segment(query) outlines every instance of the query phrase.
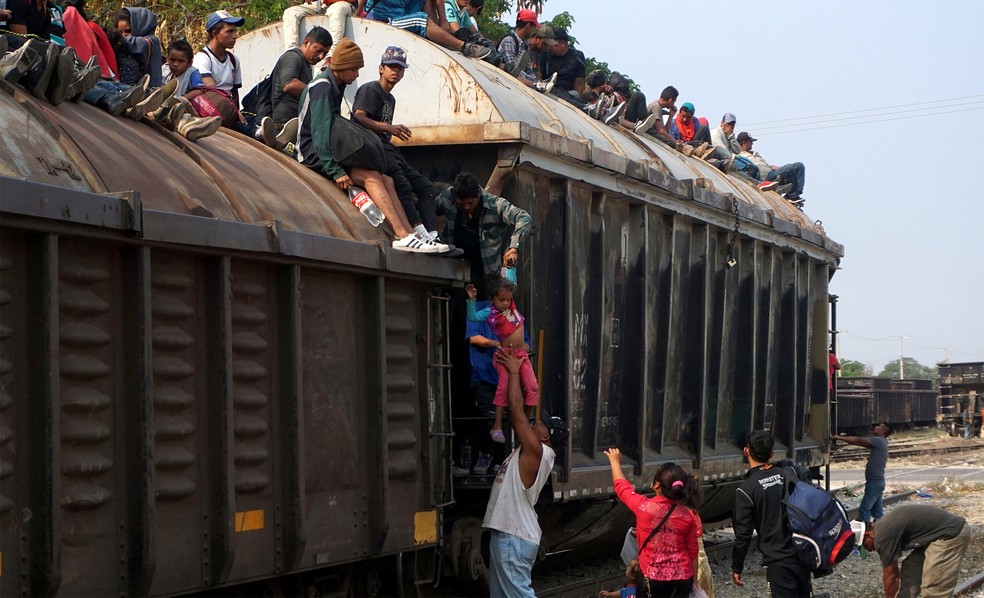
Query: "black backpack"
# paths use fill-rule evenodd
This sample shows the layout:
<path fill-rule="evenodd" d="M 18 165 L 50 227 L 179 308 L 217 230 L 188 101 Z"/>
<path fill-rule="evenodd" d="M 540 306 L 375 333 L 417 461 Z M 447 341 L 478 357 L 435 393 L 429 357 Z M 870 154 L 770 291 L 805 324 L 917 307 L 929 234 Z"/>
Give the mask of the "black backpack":
<path fill-rule="evenodd" d="M 268 116 L 272 116 L 272 80 L 270 75 L 268 75 L 249 91 L 242 99 L 242 111 L 256 114 L 258 118 Z"/>

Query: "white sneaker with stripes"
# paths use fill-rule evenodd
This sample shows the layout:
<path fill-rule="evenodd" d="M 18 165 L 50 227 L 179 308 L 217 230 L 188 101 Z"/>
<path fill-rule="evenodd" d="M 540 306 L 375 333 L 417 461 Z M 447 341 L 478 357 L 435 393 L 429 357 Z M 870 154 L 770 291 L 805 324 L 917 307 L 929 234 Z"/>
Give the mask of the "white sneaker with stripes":
<path fill-rule="evenodd" d="M 444 244 L 436 243 L 415 233 L 412 233 L 402 238 L 392 242 L 392 247 L 398 250 L 417 253 L 432 254 L 444 253 L 450 249 Z"/>

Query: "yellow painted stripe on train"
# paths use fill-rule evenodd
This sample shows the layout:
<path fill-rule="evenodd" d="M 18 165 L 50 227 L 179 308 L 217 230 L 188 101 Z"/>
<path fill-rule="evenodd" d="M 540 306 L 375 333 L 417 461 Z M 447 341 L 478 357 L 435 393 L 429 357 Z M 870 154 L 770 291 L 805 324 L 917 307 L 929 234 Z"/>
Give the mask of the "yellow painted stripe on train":
<path fill-rule="evenodd" d="M 236 512 L 235 517 L 235 532 L 241 532 L 264 529 L 264 509 L 259 509 L 250 511 Z"/>
<path fill-rule="evenodd" d="M 429 544 L 436 543 L 438 539 L 437 526 L 437 510 L 416 512 L 414 516 L 414 540 L 415 544 Z"/>

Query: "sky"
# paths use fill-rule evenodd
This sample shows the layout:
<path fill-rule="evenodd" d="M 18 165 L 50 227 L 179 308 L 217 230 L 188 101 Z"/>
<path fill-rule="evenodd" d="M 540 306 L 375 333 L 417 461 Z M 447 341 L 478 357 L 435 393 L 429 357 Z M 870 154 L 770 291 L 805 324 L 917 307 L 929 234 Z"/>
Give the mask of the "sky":
<path fill-rule="evenodd" d="M 670 3 L 641 0 L 601 3 L 596 0 L 545 0 L 542 14 L 547 20 L 562 10 L 573 14 L 577 48 L 632 78 L 652 101 L 667 84 L 681 90 L 677 106 L 688 101 L 715 127 L 726 111 L 737 115 L 737 132 L 747 131 L 758 140 L 753 148 L 774 165 L 798 161 L 806 164 L 805 213 L 822 223 L 828 236 L 846 247 L 829 292 L 838 295 L 839 357 L 868 363 L 877 375 L 887 362 L 898 359 L 901 351 L 923 364 L 984 360 L 984 151 L 984 0 L 963 0 L 935 2 L 893 1 L 707 1 Z"/>

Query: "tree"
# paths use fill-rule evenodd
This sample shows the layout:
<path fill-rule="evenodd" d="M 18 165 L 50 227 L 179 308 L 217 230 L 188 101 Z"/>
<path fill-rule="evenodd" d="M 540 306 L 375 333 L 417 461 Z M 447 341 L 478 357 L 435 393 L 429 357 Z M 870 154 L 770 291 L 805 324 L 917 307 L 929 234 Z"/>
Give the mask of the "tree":
<path fill-rule="evenodd" d="M 868 377 L 872 376 L 872 368 L 870 365 L 854 360 L 848 360 L 846 359 L 841 362 L 842 369 L 841 367 L 840 373 L 841 377 Z"/>
<path fill-rule="evenodd" d="M 913 358 L 909 357 L 903 357 L 904 373 L 906 379 L 934 379 L 938 377 L 938 373 L 935 368 L 921 364 Z M 881 377 L 899 378 L 899 360 L 893 360 L 887 364 L 879 375 Z"/>

